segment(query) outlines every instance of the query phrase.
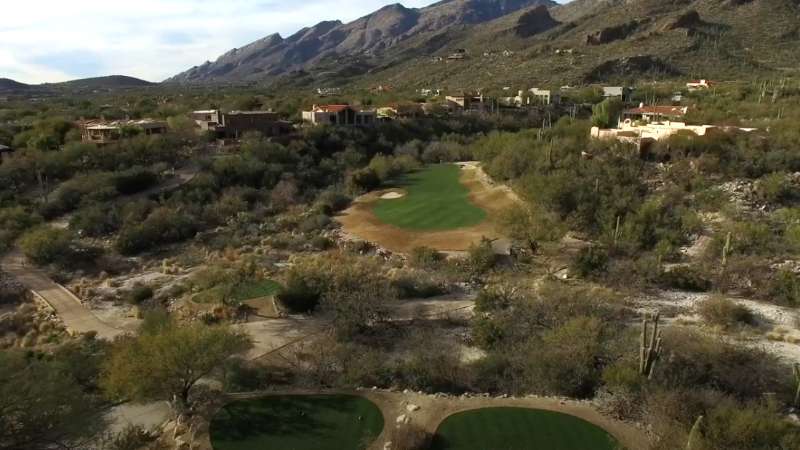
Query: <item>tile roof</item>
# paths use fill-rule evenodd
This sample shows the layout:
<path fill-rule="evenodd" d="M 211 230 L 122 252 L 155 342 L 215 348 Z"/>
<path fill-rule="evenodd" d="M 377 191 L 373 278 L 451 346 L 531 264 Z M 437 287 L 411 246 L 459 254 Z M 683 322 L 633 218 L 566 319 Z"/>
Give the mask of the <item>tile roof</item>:
<path fill-rule="evenodd" d="M 682 116 L 686 114 L 688 110 L 688 107 L 672 106 L 639 106 L 641 107 L 626 110 L 625 114 L 659 115 L 666 116 Z"/>

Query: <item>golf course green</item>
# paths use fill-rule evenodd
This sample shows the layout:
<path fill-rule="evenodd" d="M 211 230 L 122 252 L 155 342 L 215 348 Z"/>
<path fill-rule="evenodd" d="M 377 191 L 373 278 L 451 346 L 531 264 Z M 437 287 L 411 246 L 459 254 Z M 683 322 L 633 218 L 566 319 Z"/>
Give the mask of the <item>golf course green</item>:
<path fill-rule="evenodd" d="M 214 450 L 263 450 L 267 449 L 306 450 L 364 450 L 382 431 L 384 424 L 382 413 L 374 403 L 362 397 L 347 395 L 280 395 L 237 401 L 224 406 L 212 420 L 210 426 L 210 438 Z"/>
<path fill-rule="evenodd" d="M 614 450 L 623 448 L 606 431 L 577 417 L 551 411 L 514 407 L 493 407 L 466 411 L 454 414 L 446 418 L 438 428 L 432 448 L 437 450 Z"/>
<path fill-rule="evenodd" d="M 403 188 L 406 192 L 405 196 L 395 199 L 380 199 L 373 208 L 374 215 L 383 222 L 400 228 L 414 230 L 447 230 L 476 225 L 486 219 L 486 212 L 469 200 L 469 189 L 458 181 L 461 174 L 460 168 L 453 164 L 442 164 L 430 166 L 406 175 L 394 183 L 394 187 Z"/>

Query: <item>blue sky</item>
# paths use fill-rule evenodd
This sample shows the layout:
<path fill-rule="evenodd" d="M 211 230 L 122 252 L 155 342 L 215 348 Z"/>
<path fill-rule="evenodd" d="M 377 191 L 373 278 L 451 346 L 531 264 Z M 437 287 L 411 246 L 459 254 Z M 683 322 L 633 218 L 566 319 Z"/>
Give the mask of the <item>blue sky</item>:
<path fill-rule="evenodd" d="M 303 27 L 325 20 L 352 20 L 395 1 L 375 0 L 148 0 L 126 1 L 104 0 L 4 0 L 3 16 L 0 22 L 0 78 L 9 78 L 28 83 L 56 82 L 85 77 L 115 74 L 131 75 L 152 81 L 159 81 L 207 60 L 212 60 L 226 51 L 278 31 L 284 37 Z M 421 7 L 435 0 L 407 0 L 400 2 L 409 7 Z"/>

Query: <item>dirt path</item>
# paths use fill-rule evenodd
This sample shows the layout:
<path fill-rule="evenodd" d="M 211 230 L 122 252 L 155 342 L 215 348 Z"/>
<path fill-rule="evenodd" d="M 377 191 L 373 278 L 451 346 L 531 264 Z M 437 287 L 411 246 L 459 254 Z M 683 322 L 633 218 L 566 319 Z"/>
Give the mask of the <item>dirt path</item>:
<path fill-rule="evenodd" d="M 375 204 L 384 194 L 396 192 L 398 189 L 385 189 L 368 193 L 356 199 L 349 208 L 336 217 L 346 235 L 375 243 L 393 252 L 408 253 L 415 247 L 426 246 L 447 252 L 460 252 L 465 250 L 472 244 L 484 237 L 505 241 L 497 229 L 496 224 L 491 217 L 515 204 L 519 200 L 508 187 L 490 182 L 477 163 L 463 163 L 460 181 L 470 190 L 469 198 L 476 205 L 487 211 L 490 218 L 474 226 L 444 231 L 422 231 L 408 230 L 384 223 L 373 214 L 372 210 Z M 495 246 L 501 253 L 507 252 L 508 242 L 499 242 Z"/>
<path fill-rule="evenodd" d="M 53 308 L 68 330 L 73 333 L 97 332 L 97 337 L 109 340 L 125 332 L 124 331 L 111 326 L 101 320 L 73 294 L 62 286 L 56 283 L 40 270 L 26 263 L 26 258 L 16 249 L 2 257 L 2 268 L 10 274 Z"/>

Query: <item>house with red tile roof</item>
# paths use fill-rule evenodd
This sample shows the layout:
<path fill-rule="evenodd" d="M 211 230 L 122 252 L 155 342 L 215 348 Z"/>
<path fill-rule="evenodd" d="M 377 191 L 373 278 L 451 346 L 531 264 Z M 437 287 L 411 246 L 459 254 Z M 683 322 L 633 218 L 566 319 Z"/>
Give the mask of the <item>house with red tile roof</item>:
<path fill-rule="evenodd" d="M 664 120 L 682 120 L 688 111 L 688 107 L 682 106 L 646 106 L 641 104 L 636 108 L 628 109 L 623 112 L 623 119 L 629 119 L 633 121 L 656 122 Z"/>

